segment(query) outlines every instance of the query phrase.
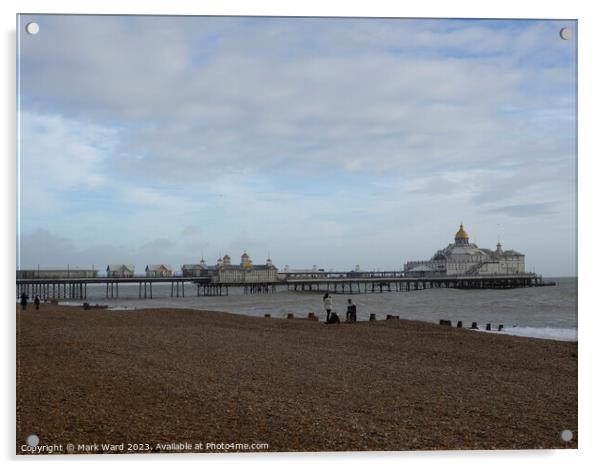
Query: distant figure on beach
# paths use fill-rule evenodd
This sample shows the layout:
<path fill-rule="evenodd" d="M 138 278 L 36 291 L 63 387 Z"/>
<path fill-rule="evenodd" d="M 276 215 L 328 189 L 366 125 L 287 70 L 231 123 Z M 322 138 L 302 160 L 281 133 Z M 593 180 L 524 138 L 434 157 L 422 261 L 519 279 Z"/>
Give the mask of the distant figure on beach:
<path fill-rule="evenodd" d="M 37 295 L 36 294 L 34 301 L 35 306 L 36 310 L 39 310 L 40 300 L 39 296 Z"/>
<path fill-rule="evenodd" d="M 340 323 L 340 319 L 337 313 L 335 312 L 331 312 L 333 313 L 330 313 L 328 318 L 326 322 L 326 324 L 338 324 Z"/>
<path fill-rule="evenodd" d="M 329 295 L 330 294 L 326 293 L 323 298 L 323 302 L 325 311 L 326 311 L 326 322 L 328 323 L 329 321 L 332 308 L 332 300 Z"/>
<path fill-rule="evenodd" d="M 353 303 L 351 298 L 349 298 L 348 301 L 346 317 L 346 322 L 348 322 L 355 323 L 357 319 L 356 312 L 357 312 L 357 308 L 355 304 Z"/>
<path fill-rule="evenodd" d="M 27 294 L 24 292 L 23 292 L 20 298 L 20 303 L 22 307 L 22 310 L 26 310 L 28 298 L 29 298 Z"/>

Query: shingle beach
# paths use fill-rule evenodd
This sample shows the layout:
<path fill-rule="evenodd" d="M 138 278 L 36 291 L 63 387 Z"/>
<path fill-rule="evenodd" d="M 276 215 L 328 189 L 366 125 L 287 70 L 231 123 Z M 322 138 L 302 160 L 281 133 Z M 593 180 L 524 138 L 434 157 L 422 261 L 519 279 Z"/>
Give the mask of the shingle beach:
<path fill-rule="evenodd" d="M 396 320 L 330 325 L 304 319 L 259 318 L 218 312 L 175 309 L 154 309 L 121 311 L 95 310 L 44 304 L 38 312 L 30 305 L 25 313 L 17 309 L 17 453 L 24 453 L 22 447 L 28 435 L 37 434 L 41 444 L 91 445 L 71 452 L 128 452 L 94 448 L 92 444 L 142 444 L 138 452 L 195 451 L 177 444 L 204 444 L 200 451 L 223 451 L 225 446 L 208 447 L 207 443 L 266 444 L 261 451 L 310 451 L 577 448 L 577 343 L 482 333 L 416 321 Z M 560 431 L 570 429 L 575 437 L 568 443 L 560 439 Z"/>

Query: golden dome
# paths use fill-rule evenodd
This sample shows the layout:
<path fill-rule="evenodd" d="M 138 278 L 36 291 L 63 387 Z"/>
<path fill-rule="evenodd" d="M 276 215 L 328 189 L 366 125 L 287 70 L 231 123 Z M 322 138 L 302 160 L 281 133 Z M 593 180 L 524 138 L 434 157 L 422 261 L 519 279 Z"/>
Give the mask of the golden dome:
<path fill-rule="evenodd" d="M 468 239 L 469 237 L 463 227 L 463 224 L 461 224 L 459 229 L 455 236 L 456 239 Z"/>
<path fill-rule="evenodd" d="M 246 252 L 245 250 L 241 256 L 241 258 L 246 259 L 250 258 L 249 257 L 249 256 Z"/>
<path fill-rule="evenodd" d="M 227 254 L 226 255 L 225 254 L 223 258 L 224 262 L 226 260 L 230 260 L 230 256 Z"/>

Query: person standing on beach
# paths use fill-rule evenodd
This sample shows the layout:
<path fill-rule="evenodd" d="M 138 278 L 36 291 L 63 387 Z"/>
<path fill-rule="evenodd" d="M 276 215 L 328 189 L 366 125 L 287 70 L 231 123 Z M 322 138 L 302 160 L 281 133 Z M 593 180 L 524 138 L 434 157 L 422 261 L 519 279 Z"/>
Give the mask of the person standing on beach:
<path fill-rule="evenodd" d="M 36 310 L 39 310 L 40 300 L 39 296 L 37 295 L 36 294 L 34 301 L 35 306 Z"/>
<path fill-rule="evenodd" d="M 28 295 L 24 292 L 23 292 L 20 298 L 20 303 L 22 307 L 22 310 L 26 310 L 27 305 Z"/>
<path fill-rule="evenodd" d="M 330 314 L 332 309 L 332 300 L 328 293 L 326 293 L 323 298 L 324 310 L 325 308 L 326 314 L 326 322 L 328 322 L 330 318 Z"/>
<path fill-rule="evenodd" d="M 351 297 L 350 299 L 349 297 L 348 302 L 346 317 L 346 322 L 350 322 L 355 323 L 356 321 L 356 316 L 357 308 L 355 304 L 353 303 Z"/>

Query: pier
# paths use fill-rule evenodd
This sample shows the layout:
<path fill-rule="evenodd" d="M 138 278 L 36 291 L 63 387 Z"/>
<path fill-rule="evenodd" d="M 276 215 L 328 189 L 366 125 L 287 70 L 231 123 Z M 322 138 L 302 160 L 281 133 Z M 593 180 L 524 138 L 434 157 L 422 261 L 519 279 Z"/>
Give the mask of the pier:
<path fill-rule="evenodd" d="M 377 272 L 358 276 L 348 272 L 327 272 L 318 277 L 310 275 L 290 275 L 273 282 L 214 282 L 211 277 L 185 277 L 181 276 L 163 277 L 111 277 L 48 279 L 40 278 L 16 279 L 16 296 L 26 293 L 30 299 L 36 296 L 43 300 L 56 299 L 84 300 L 88 298 L 88 285 L 95 284 L 105 285 L 105 299 L 119 298 L 119 286 L 126 284 L 138 284 L 138 299 L 153 298 L 153 285 L 160 283 L 171 284 L 170 297 L 177 297 L 189 295 L 204 296 L 227 296 L 231 288 L 241 288 L 243 294 L 269 294 L 281 291 L 291 291 L 303 293 L 357 294 L 401 292 L 439 288 L 478 289 L 504 289 L 551 286 L 556 283 L 544 281 L 542 277 L 536 274 L 452 276 L 406 277 L 400 272 Z"/>
<path fill-rule="evenodd" d="M 201 297 L 201 291 L 211 280 L 207 277 L 179 277 L 110 277 L 50 279 L 39 278 L 33 279 L 16 279 L 17 298 L 24 292 L 31 298 L 38 296 L 41 300 L 54 299 L 88 299 L 88 285 L 105 285 L 105 299 L 119 298 L 119 286 L 126 284 L 138 284 L 138 299 L 153 298 L 153 285 L 159 283 L 171 284 L 171 297 L 185 297 L 185 284 L 193 283 L 192 288 L 196 289 L 197 295 Z M 205 288 L 203 292 L 210 297 L 215 288 Z M 224 289 L 217 289 L 221 293 Z"/>

